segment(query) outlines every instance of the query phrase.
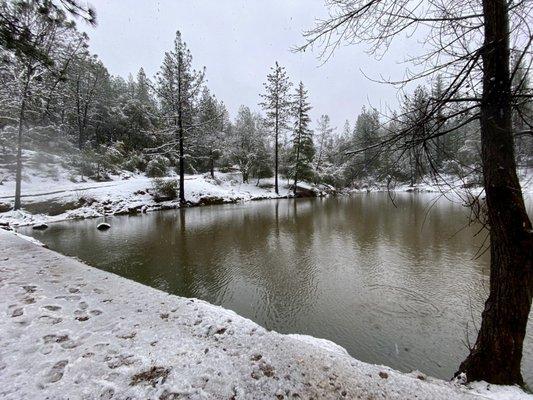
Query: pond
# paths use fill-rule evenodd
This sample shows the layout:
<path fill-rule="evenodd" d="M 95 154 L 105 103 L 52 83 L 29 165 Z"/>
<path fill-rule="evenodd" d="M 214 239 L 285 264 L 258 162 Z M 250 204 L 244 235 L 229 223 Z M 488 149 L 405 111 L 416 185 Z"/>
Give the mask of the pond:
<path fill-rule="evenodd" d="M 18 231 L 34 236 L 58 252 L 78 257 L 91 265 L 180 296 L 200 298 L 233 310 L 270 329 L 285 333 L 301 333 L 329 339 L 345 347 L 352 356 L 367 362 L 388 365 L 403 371 L 417 370 L 441 378 L 449 379 L 467 353 L 466 343 L 475 341 L 475 333 L 483 303 L 487 296 L 489 256 L 481 247 L 486 233 L 475 235 L 479 227 L 467 225 L 468 210 L 459 203 L 431 194 L 397 194 L 393 204 L 386 193 L 371 193 L 335 198 L 315 199 L 275 200 L 157 212 L 144 215 L 106 218 L 112 229 L 104 232 L 94 229 L 101 220 L 68 221 L 52 224 L 48 230 L 39 232 L 26 228 Z M 533 386 L 533 322 L 530 318 L 522 369 L 526 382 Z"/>

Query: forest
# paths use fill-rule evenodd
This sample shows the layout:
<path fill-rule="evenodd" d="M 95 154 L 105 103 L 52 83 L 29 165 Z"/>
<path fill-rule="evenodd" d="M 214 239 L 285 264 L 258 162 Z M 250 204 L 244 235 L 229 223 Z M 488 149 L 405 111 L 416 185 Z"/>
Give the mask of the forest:
<path fill-rule="evenodd" d="M 235 116 L 230 116 L 224 104 L 208 87 L 209 67 L 194 65 L 193 52 L 178 31 L 173 48 L 166 51 L 157 75 L 149 78 L 141 67 L 136 76 L 123 77 L 110 75 L 102 61 L 89 51 L 90 38 L 79 30 L 63 9 L 54 9 L 51 14 L 39 14 L 40 2 L 16 3 L 2 2 L 2 15 L 17 16 L 22 28 L 37 33 L 28 45 L 32 49 L 2 47 L 0 78 L 0 142 L 4 174 L 24 175 L 24 164 L 35 162 L 31 157 L 42 158 L 59 156 L 65 168 L 72 171 L 72 181 L 88 179 L 101 181 L 122 170 L 144 173 L 153 178 L 175 173 L 182 175 L 239 169 L 245 181 L 281 175 L 287 179 L 332 185 L 337 188 L 361 188 L 406 183 L 412 186 L 425 179 L 431 180 L 443 175 L 457 177 L 463 186 L 481 185 L 479 123 L 468 114 L 456 112 L 453 99 L 438 114 L 432 113 L 433 99 L 440 98 L 448 82 L 439 74 L 402 96 L 400 108 L 388 114 L 369 105 L 347 117 L 343 127 L 332 126 L 326 109 L 318 121 L 311 121 L 309 111 L 312 107 L 304 84 L 275 61 L 262 82 L 256 84 L 263 100 L 260 105 L 242 105 Z M 452 132 L 404 149 L 398 147 L 384 151 L 372 146 L 408 127 L 414 127 L 402 140 L 409 144 L 433 131 L 438 124 L 438 130 Z M 514 62 L 513 90 L 518 93 L 529 93 L 529 76 L 524 61 L 516 56 Z M 530 101 L 523 101 L 514 108 L 513 124 L 517 132 L 527 131 L 533 111 Z M 520 134 L 515 141 L 517 163 L 526 167 L 533 154 L 533 142 L 530 134 Z M 34 150 L 32 157 L 23 150 Z"/>

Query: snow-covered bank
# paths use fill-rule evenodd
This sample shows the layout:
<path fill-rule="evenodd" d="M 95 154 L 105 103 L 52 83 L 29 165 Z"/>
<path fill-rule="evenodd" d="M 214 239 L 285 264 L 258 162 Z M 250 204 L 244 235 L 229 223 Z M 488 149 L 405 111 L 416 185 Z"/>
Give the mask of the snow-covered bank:
<path fill-rule="evenodd" d="M 390 182 L 390 183 L 374 181 L 362 181 L 355 185 L 355 187 L 347 191 L 352 193 L 389 191 L 394 192 L 409 192 L 448 193 L 464 194 L 469 193 L 475 194 L 480 193 L 483 189 L 481 185 L 477 182 L 471 182 L 459 178 L 456 176 L 443 174 L 439 176 L 428 176 L 424 177 L 417 183 L 412 185 L 404 182 Z M 525 167 L 518 170 L 518 174 L 523 194 L 533 194 L 533 169 Z"/>
<path fill-rule="evenodd" d="M 132 175 L 105 182 L 71 182 L 67 180 L 53 181 L 49 179 L 35 179 L 25 184 L 22 200 L 24 211 L 11 211 L 0 213 L 0 224 L 23 225 L 45 222 L 96 217 L 107 215 L 129 214 L 169 208 L 175 208 L 179 206 L 177 199 L 157 202 L 153 195 L 153 180 L 143 175 Z M 186 175 L 185 190 L 185 198 L 190 205 L 225 203 L 285 197 L 289 195 L 288 188 L 284 187 L 279 196 L 275 193 L 269 180 L 263 180 L 260 187 L 253 183 L 242 183 L 239 174 L 228 174 L 216 173 L 216 180 L 207 175 Z M 0 202 L 9 202 L 13 201 L 14 182 L 10 181 L 0 186 Z"/>
<path fill-rule="evenodd" d="M 175 399 L 179 398 L 198 399 L 313 399 L 378 399 L 532 399 L 519 389 L 476 384 L 474 390 L 428 377 L 418 373 L 403 374 L 386 367 L 367 364 L 352 358 L 340 347 L 328 341 L 297 335 L 286 335 L 270 332 L 233 312 L 202 301 L 177 297 L 96 269 L 0 230 L 0 332 L 0 397 L 4 399 Z"/>

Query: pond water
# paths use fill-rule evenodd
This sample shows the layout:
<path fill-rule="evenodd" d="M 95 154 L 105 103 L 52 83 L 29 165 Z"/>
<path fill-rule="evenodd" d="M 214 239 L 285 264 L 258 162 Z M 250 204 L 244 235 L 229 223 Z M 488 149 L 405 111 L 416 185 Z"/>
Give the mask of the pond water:
<path fill-rule="evenodd" d="M 20 228 L 21 233 L 32 235 L 61 253 L 76 256 L 94 266 L 177 295 L 200 298 L 233 310 L 270 329 L 286 333 L 302 333 L 329 339 L 345 347 L 352 356 L 367 362 L 388 365 L 403 371 L 419 370 L 441 378 L 450 378 L 467 352 L 466 343 L 475 341 L 475 333 L 483 303 L 487 296 L 489 256 L 480 249 L 486 233 L 475 234 L 479 227 L 467 225 L 467 210 L 458 203 L 430 194 L 398 194 L 392 203 L 385 192 L 326 199 L 275 200 L 150 213 L 145 215 L 106 218 L 112 227 L 105 233 L 94 229 L 101 220 L 70 221 L 53 224 L 44 233 Z M 530 318 L 522 368 L 527 383 L 533 386 L 533 322 Z"/>

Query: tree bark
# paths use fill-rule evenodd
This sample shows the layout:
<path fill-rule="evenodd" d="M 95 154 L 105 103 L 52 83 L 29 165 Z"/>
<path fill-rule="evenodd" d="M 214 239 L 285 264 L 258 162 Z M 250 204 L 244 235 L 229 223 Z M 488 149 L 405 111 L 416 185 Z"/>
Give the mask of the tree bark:
<path fill-rule="evenodd" d="M 278 102 L 276 102 L 276 106 L 275 129 L 275 168 L 274 172 L 275 188 L 275 192 L 278 196 L 279 194 L 278 178 L 279 160 L 279 113 L 279 109 Z"/>
<path fill-rule="evenodd" d="M 213 152 L 211 150 L 210 161 L 210 174 L 212 179 L 215 179 L 214 168 L 215 163 L 214 158 Z"/>
<path fill-rule="evenodd" d="M 483 312 L 480 330 L 475 344 L 455 375 L 464 372 L 468 381 L 484 380 L 492 384 L 524 384 L 520 369 L 523 345 L 533 294 L 533 233 L 531 224 L 525 208 L 515 164 L 511 115 L 511 86 L 509 68 L 509 24 L 507 4 L 506 0 L 483 0 L 485 39 L 483 51 L 483 94 L 481 108 L 481 134 L 482 158 L 488 218 L 490 229 L 490 293 Z"/>
<path fill-rule="evenodd" d="M 182 116 L 181 105 L 178 112 L 178 116 L 179 150 L 179 199 L 180 205 L 185 205 L 184 184 L 184 137 L 183 120 Z"/>
<path fill-rule="evenodd" d="M 186 204 L 184 192 L 184 137 L 183 114 L 183 109 L 184 105 L 183 103 L 182 82 L 183 78 L 182 73 L 182 56 L 181 51 L 178 55 L 178 86 L 177 90 L 178 100 L 177 98 L 178 107 L 177 112 L 178 116 L 178 120 L 179 152 L 179 202 L 181 206 Z"/>
<path fill-rule="evenodd" d="M 17 146 L 16 169 L 16 179 L 14 207 L 14 210 L 19 210 L 21 207 L 21 191 L 22 169 L 22 144 L 23 128 L 25 117 L 26 100 L 27 92 L 28 85 L 26 84 L 22 97 L 19 115 Z"/>

